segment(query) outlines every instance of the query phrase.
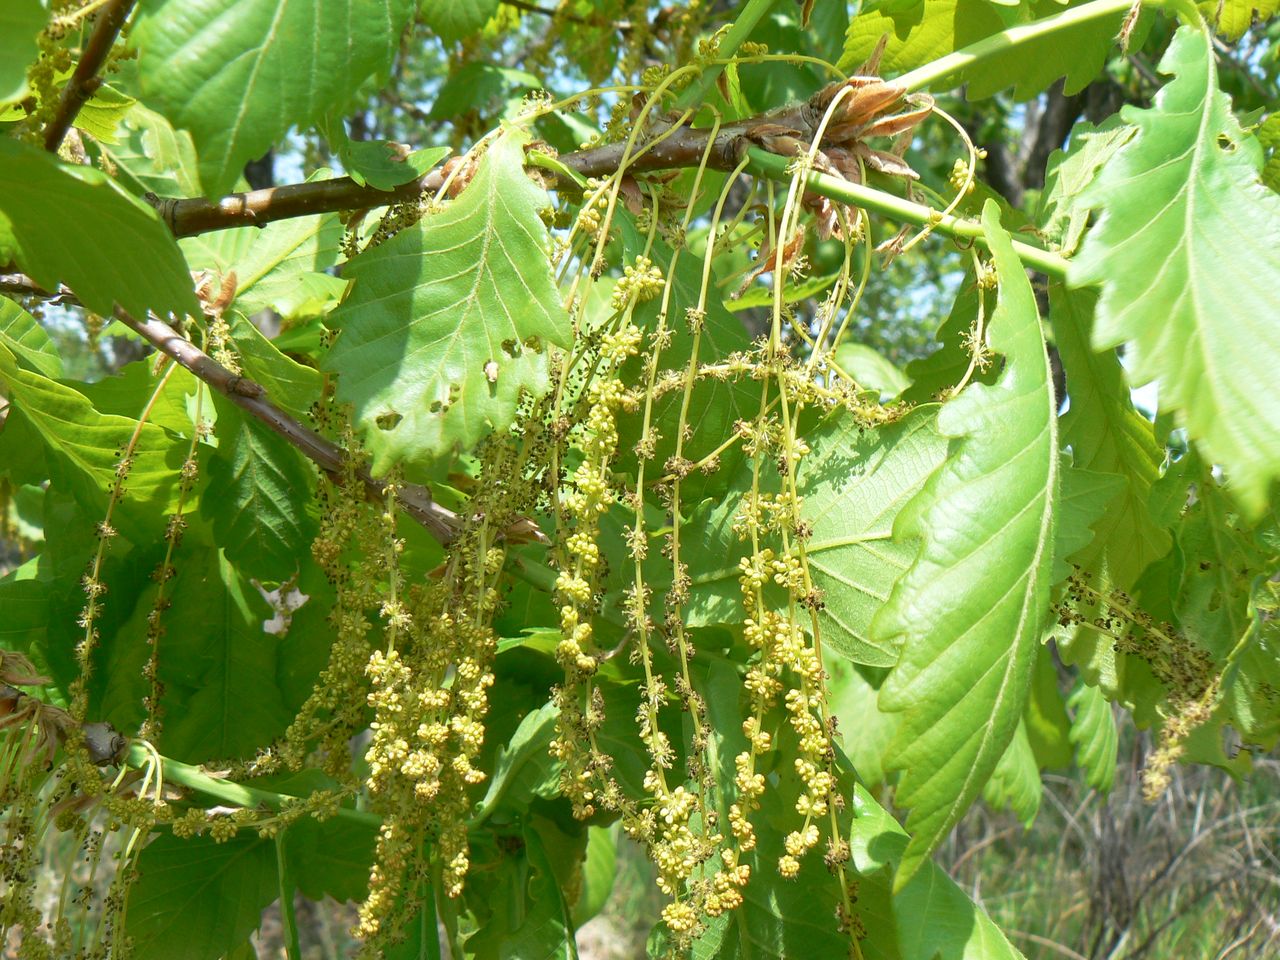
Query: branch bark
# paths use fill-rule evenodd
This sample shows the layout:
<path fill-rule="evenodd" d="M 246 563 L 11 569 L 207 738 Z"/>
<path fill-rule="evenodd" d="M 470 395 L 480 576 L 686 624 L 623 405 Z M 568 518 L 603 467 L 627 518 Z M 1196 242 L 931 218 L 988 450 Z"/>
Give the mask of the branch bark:
<path fill-rule="evenodd" d="M 261 385 L 233 373 L 206 354 L 162 320 L 152 317 L 141 321 L 117 307 L 115 317 L 177 363 L 281 436 L 332 477 L 338 478 L 349 456 L 347 452 L 294 419 L 270 401 Z M 457 515 L 436 503 L 427 488 L 414 484 L 396 484 L 395 495 L 400 506 L 441 543 L 450 543 L 458 534 L 461 526 Z M 385 500 L 388 484 L 372 476 L 366 468 L 360 467 L 356 474 L 370 496 L 378 500 Z"/>
<path fill-rule="evenodd" d="M 166 322 L 154 317 L 141 321 L 117 306 L 113 316 L 154 347 L 279 435 L 335 480 L 340 479 L 349 455 L 347 451 L 307 427 L 270 401 L 260 384 L 231 372 L 184 337 Z M 462 529 L 459 516 L 435 502 L 429 490 L 418 484 L 398 483 L 395 487 L 395 496 L 400 507 L 442 544 L 450 544 Z M 77 302 L 72 292 L 63 288 L 51 294 L 23 275 L 0 275 L 0 292 L 30 295 L 70 303 Z M 355 473 L 371 498 L 385 502 L 388 484 L 362 467 Z"/>
<path fill-rule="evenodd" d="M 102 83 L 98 75 L 118 35 L 134 6 L 135 0 L 110 0 L 100 14 L 90 39 L 62 93 L 57 111 L 46 129 L 44 143 L 46 150 L 56 153 L 84 103 L 89 99 Z"/>

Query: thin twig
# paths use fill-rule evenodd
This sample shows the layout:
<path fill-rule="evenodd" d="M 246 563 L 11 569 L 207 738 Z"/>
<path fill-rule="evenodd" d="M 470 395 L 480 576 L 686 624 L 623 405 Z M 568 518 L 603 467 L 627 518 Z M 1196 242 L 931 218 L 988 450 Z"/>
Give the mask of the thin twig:
<path fill-rule="evenodd" d="M 332 477 L 340 477 L 348 456 L 347 452 L 297 421 L 271 402 L 261 385 L 231 372 L 205 353 L 162 320 L 152 317 L 141 321 L 117 306 L 114 316 L 162 352 L 281 436 Z M 401 483 L 396 485 L 395 495 L 401 507 L 439 541 L 446 545 L 456 537 L 460 527 L 458 515 L 435 503 L 428 489 L 416 484 Z M 362 467 L 355 473 L 373 499 L 385 502 L 388 483 L 372 476 L 366 468 Z"/>
<path fill-rule="evenodd" d="M 345 450 L 299 422 L 269 400 L 263 387 L 250 379 L 234 374 L 180 334 L 165 321 L 152 317 L 141 321 L 117 306 L 113 316 L 158 350 L 182 366 L 203 382 L 257 419 L 297 449 L 333 479 L 340 478 L 349 455 Z M 456 514 L 435 502 L 427 487 L 409 483 L 397 483 L 395 495 L 402 509 L 442 544 L 450 544 L 460 532 L 461 520 Z M 25 294 L 68 303 L 78 303 L 71 291 L 64 288 L 50 294 L 24 275 L 2 275 L 0 279 L 0 292 Z M 362 467 L 355 472 L 371 498 L 385 503 L 388 484 Z"/>
<path fill-rule="evenodd" d="M 50 152 L 57 152 L 80 110 L 101 84 L 98 75 L 133 7 L 135 0 L 110 0 L 98 16 L 96 25 L 71 77 L 64 88 L 56 113 L 45 131 L 44 147 Z"/>

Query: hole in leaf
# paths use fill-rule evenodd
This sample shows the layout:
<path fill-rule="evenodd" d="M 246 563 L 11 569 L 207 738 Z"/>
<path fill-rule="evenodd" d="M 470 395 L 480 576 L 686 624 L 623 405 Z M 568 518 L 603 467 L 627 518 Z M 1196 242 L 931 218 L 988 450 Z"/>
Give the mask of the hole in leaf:
<path fill-rule="evenodd" d="M 1237 149 L 1237 143 L 1229 138 L 1226 134 L 1219 134 L 1216 141 L 1219 148 L 1225 152 L 1232 153 Z"/>
<path fill-rule="evenodd" d="M 385 431 L 394 429 L 403 419 L 402 415 L 394 411 L 390 411 L 378 415 L 375 419 L 376 426 L 380 429 Z"/>
<path fill-rule="evenodd" d="M 512 338 L 508 338 L 501 343 L 502 350 L 513 358 L 519 357 L 521 350 L 520 345 L 518 340 Z"/>

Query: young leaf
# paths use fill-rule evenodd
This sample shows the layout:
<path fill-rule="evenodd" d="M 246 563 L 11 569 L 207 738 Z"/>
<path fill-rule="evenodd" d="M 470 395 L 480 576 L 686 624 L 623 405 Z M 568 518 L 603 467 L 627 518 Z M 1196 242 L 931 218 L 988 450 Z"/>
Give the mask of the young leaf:
<path fill-rule="evenodd" d="M 339 373 L 338 400 L 352 402 L 377 474 L 400 462 L 423 464 L 448 456 L 456 447 L 469 449 L 489 432 L 510 425 L 522 393 L 542 394 L 548 384 L 546 345 L 568 346 L 572 327 L 553 281 L 545 249 L 546 231 L 538 215 L 548 198 L 522 171 L 524 133 L 510 129 L 489 147 L 468 187 L 444 209 L 349 262 L 344 275 L 355 282 L 351 293 L 330 318 L 342 331 L 325 361 L 325 369 Z"/>
<path fill-rule="evenodd" d="M 1118 742 L 1115 722 L 1110 704 L 1100 689 L 1090 685 L 1080 678 L 1068 699 L 1068 707 L 1075 713 L 1069 737 L 1076 751 L 1076 763 L 1084 773 L 1086 784 L 1104 794 L 1109 793 L 1114 781 Z"/>
<path fill-rule="evenodd" d="M 1138 136 L 1117 153 L 1081 198 L 1081 204 L 1102 209 L 1101 222 L 1090 232 L 1068 275 L 1070 285 L 1102 284 L 1093 344 L 1100 349 L 1127 341 L 1133 379 L 1138 385 L 1158 378 L 1161 409 L 1175 410 L 1212 460 L 1222 463 L 1240 501 L 1256 516 L 1265 507 L 1270 483 L 1280 474 L 1280 393 L 1274 389 L 1276 368 L 1280 366 L 1280 330 L 1274 322 L 1275 291 L 1280 288 L 1280 198 L 1258 182 L 1261 151 L 1232 115 L 1229 97 L 1218 89 L 1215 61 L 1207 32 L 1189 26 L 1179 29 L 1161 62 L 1161 70 L 1176 77 L 1159 92 L 1153 110 L 1124 109 L 1122 116 L 1139 128 Z"/>
<path fill-rule="evenodd" d="M 1234 41 L 1240 38 L 1253 22 L 1264 22 L 1280 12 L 1280 0 L 1202 0 L 1197 5 L 1205 17 L 1215 24 L 1217 32 L 1228 39 Z"/>
<path fill-rule="evenodd" d="M 46 290 L 56 290 L 59 283 L 67 284 L 87 308 L 109 317 L 116 303 L 139 318 L 150 310 L 162 315 L 199 315 L 200 311 L 183 258 L 171 234 L 150 207 L 126 193 L 99 170 L 60 163 L 50 155 L 9 138 L 0 138 L 0 264 L 12 260 Z"/>
<path fill-rule="evenodd" d="M 897 800 L 911 810 L 907 825 L 913 836 L 900 864 L 896 887 L 901 890 L 976 796 L 1011 741 L 1026 702 L 1034 656 L 1049 603 L 1060 468 L 1051 376 L 1031 287 L 999 221 L 996 203 L 987 201 L 982 220 L 999 280 L 999 298 L 989 326 L 989 344 L 1006 358 L 1005 370 L 993 385 L 972 385 L 942 409 L 937 426 L 953 440 L 950 456 L 900 514 L 894 536 L 919 537 L 924 541 L 916 562 L 900 580 L 872 627 L 883 643 L 902 644 L 902 657 L 880 692 L 882 709 L 902 712 L 902 723 L 891 750 L 893 767 L 903 770 Z"/>
<path fill-rule="evenodd" d="M 356 91 L 362 81 L 389 68 L 415 5 L 409 0 L 331 0 L 322 4 L 293 3 L 288 0 L 207 0 L 196 5 L 185 0 L 155 0 L 147 5 L 131 37 L 140 50 L 139 77 L 144 96 L 177 126 L 191 131 L 199 154 L 201 180 L 211 197 L 231 190 L 246 163 L 264 154 L 293 125 L 314 122 Z"/>
<path fill-rule="evenodd" d="M 1035 216 L 1040 232 L 1065 255 L 1072 255 L 1078 247 L 1089 220 L 1089 210 L 1079 205 L 1079 196 L 1111 158 L 1133 136 L 1133 129 L 1121 121 L 1118 114 L 1096 126 L 1081 120 L 1072 128 L 1069 146 L 1064 150 L 1057 150 L 1050 156 L 1045 173 L 1045 187 L 1041 193 Z"/>
<path fill-rule="evenodd" d="M 865 61 L 885 34 L 890 34 L 881 65 L 886 76 L 916 68 L 1015 25 L 1015 21 L 988 0 L 925 0 L 910 4 L 881 4 L 879 8 L 851 19 L 839 67 L 854 71 Z M 1126 10 L 1123 6 L 1099 10 L 1099 16 L 1078 21 L 990 56 L 959 70 L 933 86 L 938 89 L 967 83 L 966 96 L 970 99 L 986 98 L 1013 85 L 1015 99 L 1025 100 L 1048 88 L 1057 78 L 1066 77 L 1064 88 L 1068 95 L 1080 91 L 1102 70 Z M 1029 5 L 1032 17 L 1044 18 L 1059 12 L 1063 6 L 1053 0 L 1037 0 Z"/>
<path fill-rule="evenodd" d="M 219 960 L 258 927 L 263 909 L 279 895 L 274 844 L 249 831 L 218 844 L 209 834 L 184 840 L 169 833 L 159 835 L 141 851 L 137 866 L 139 878 L 130 892 L 125 931 L 134 943 L 133 956 L 139 960 L 168 960 L 179 956 L 192 960 Z"/>

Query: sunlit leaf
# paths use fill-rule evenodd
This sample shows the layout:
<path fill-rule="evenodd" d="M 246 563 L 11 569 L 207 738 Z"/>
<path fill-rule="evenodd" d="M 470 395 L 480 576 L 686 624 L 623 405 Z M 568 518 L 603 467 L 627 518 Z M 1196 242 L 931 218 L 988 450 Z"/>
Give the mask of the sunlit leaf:
<path fill-rule="evenodd" d="M 815 585 L 821 590 L 824 604 L 818 618 L 824 644 L 855 663 L 885 667 L 897 662 L 897 648 L 874 635 L 869 624 L 914 555 L 915 544 L 894 539 L 894 518 L 945 457 L 946 441 L 936 432 L 934 408 L 923 408 L 897 423 L 872 431 L 861 427 L 848 416 L 833 416 L 805 436 L 812 452 L 801 462 L 797 492 L 803 497 L 812 532 L 805 549 Z M 682 557 L 692 570 L 691 600 L 686 610 L 690 626 L 735 622 L 742 617 L 738 562 L 750 549 L 731 528 L 739 505 L 735 496 L 720 502 L 709 502 L 682 528 L 691 545 Z M 744 466 L 739 489 L 750 489 L 750 470 Z"/>
<path fill-rule="evenodd" d="M 1003 8 L 986 0 L 922 0 L 914 4 L 883 3 L 851 20 L 839 66 L 847 71 L 857 69 L 873 51 L 883 35 L 890 34 L 880 68 L 889 77 L 920 66 L 1019 23 L 1020 5 Z M 1012 86 L 1016 99 L 1028 99 L 1049 87 L 1058 78 L 1065 77 L 1065 93 L 1079 92 L 1100 72 L 1114 44 L 1124 13 L 1111 10 L 1093 19 L 1078 22 L 960 69 L 934 86 L 937 90 L 965 83 L 968 99 L 984 98 Z M 1051 0 L 1042 0 L 1028 5 L 1032 18 L 1043 18 L 1062 11 L 1063 5 Z"/>
<path fill-rule="evenodd" d="M 109 317 L 116 303 L 139 318 L 151 310 L 159 314 L 200 314 L 187 268 L 173 238 L 152 209 L 128 194 L 99 170 L 64 164 L 43 152 L 9 138 L 0 138 L 0 264 L 12 260 L 46 290 L 54 290 L 64 282 L 88 308 Z"/>
<path fill-rule="evenodd" d="M 547 346 L 568 346 L 571 324 L 552 279 L 545 247 L 547 233 L 537 213 L 548 203 L 546 194 L 525 175 L 522 164 L 526 135 L 511 130 L 490 146 L 469 185 L 455 201 L 349 263 L 343 273 L 355 286 L 330 320 L 342 330 L 324 364 L 338 375 L 338 400 L 354 404 L 357 423 L 364 429 L 375 472 L 382 473 L 394 463 L 429 463 L 449 455 L 456 448 L 470 448 L 488 432 L 510 425 L 522 393 L 540 394 L 547 388 Z"/>
<path fill-rule="evenodd" d="M 99 413 L 85 396 L 74 389 L 21 367 L 10 349 L 0 341 L 0 379 L 10 400 L 39 432 L 51 468 L 53 484 L 72 493 L 87 514 L 104 519 L 121 452 L 137 434 L 127 481 L 127 496 L 117 505 L 113 523 L 129 538 L 137 542 L 160 531 L 177 498 L 178 474 L 184 455 L 172 436 L 160 427 L 124 417 Z"/>
<path fill-rule="evenodd" d="M 953 439 L 949 457 L 899 515 L 894 534 L 923 540 L 918 558 L 898 583 L 872 628 L 882 643 L 901 644 L 902 657 L 881 690 L 881 708 L 902 712 L 902 722 L 891 750 L 893 767 L 903 770 L 896 799 L 911 811 L 906 825 L 913 836 L 899 868 L 898 889 L 912 876 L 976 796 L 1010 743 L 1026 702 L 1034 653 L 1048 609 L 1060 470 L 1054 402 L 1048 362 L 1031 287 L 998 219 L 998 207 L 989 200 L 982 217 L 999 279 L 999 298 L 989 324 L 988 341 L 1007 360 L 1003 373 L 993 385 L 971 385 L 940 411 L 938 429 Z"/>
<path fill-rule="evenodd" d="M 263 155 L 291 126 L 313 122 L 353 94 L 365 79 L 388 70 L 415 4 L 408 0 L 334 0 L 321 4 L 277 0 L 151 0 L 131 36 L 140 51 L 139 77 L 145 99 L 168 117 L 176 127 L 191 130 L 199 155 L 201 181 L 211 196 L 230 191 L 246 163 Z"/>
<path fill-rule="evenodd" d="M 1072 285 L 1101 284 L 1093 346 L 1104 349 L 1125 342 L 1133 383 L 1158 380 L 1161 408 L 1176 411 L 1210 458 L 1225 467 L 1234 492 L 1255 516 L 1263 509 L 1271 482 L 1280 474 L 1280 393 L 1274 389 L 1276 368 L 1280 367 L 1280 329 L 1274 322 L 1275 291 L 1280 288 L 1280 197 L 1259 183 L 1260 147 L 1235 121 L 1228 97 L 1218 89 L 1216 66 L 1206 33 L 1194 27 L 1181 27 L 1161 62 L 1161 71 L 1175 76 L 1160 92 L 1152 109 L 1125 108 L 1121 115 L 1139 128 L 1139 134 L 1113 157 L 1080 201 L 1102 210 L 1101 222 L 1088 234 L 1068 276 Z"/>

